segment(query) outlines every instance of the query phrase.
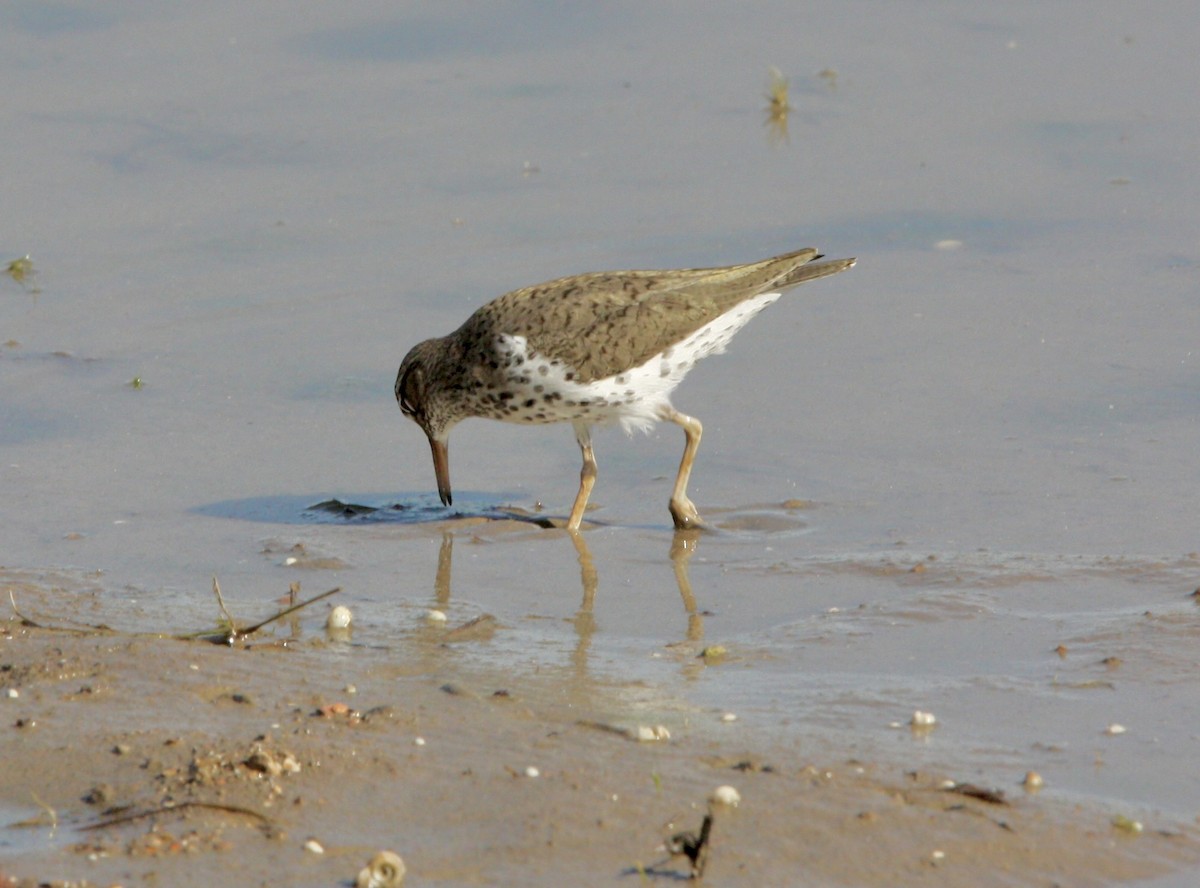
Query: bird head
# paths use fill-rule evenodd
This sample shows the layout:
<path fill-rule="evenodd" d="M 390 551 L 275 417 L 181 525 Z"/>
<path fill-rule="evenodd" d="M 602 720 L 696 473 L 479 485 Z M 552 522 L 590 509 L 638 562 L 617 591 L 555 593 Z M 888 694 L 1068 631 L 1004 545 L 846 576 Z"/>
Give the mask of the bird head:
<path fill-rule="evenodd" d="M 443 506 L 452 505 L 452 494 L 449 476 L 448 455 L 448 434 L 450 425 L 438 397 L 438 390 L 432 374 L 436 369 L 436 357 L 441 340 L 427 340 L 412 348 L 399 367 L 394 390 L 398 404 L 403 414 L 413 420 L 425 433 L 430 443 L 439 495 Z"/>

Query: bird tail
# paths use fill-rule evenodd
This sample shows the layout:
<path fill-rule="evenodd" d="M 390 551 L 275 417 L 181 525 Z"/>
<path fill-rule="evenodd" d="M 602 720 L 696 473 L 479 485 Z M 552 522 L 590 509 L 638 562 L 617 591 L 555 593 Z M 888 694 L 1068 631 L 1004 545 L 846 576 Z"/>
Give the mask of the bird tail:
<path fill-rule="evenodd" d="M 793 287 L 805 282 L 838 273 L 852 267 L 856 262 L 856 258 L 841 259 L 822 261 L 814 261 L 824 258 L 818 254 L 813 260 L 800 265 L 792 269 L 786 274 L 771 284 L 771 288 L 782 290 Z"/>

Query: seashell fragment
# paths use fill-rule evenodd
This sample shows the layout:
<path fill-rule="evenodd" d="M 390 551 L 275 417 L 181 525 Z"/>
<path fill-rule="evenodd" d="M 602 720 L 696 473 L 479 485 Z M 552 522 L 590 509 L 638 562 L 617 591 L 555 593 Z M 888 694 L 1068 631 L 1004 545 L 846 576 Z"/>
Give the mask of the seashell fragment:
<path fill-rule="evenodd" d="M 406 867 L 401 857 L 393 851 L 381 851 L 374 856 L 365 868 L 360 871 L 355 881 L 355 888 L 398 888 L 401 884 L 406 873 Z"/>

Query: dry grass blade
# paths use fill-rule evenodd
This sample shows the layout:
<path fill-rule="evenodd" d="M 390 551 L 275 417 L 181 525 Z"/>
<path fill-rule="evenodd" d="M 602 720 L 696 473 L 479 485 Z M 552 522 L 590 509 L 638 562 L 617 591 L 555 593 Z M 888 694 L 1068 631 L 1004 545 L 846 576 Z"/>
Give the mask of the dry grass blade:
<path fill-rule="evenodd" d="M 263 824 L 269 824 L 270 820 L 265 815 L 250 809 L 233 805 L 196 801 L 186 801 L 166 804 L 156 808 L 125 813 L 90 824 L 79 827 L 80 831 L 93 831 L 162 814 L 167 814 L 188 809 L 210 810 L 225 813 L 236 814 L 249 817 Z"/>
<path fill-rule="evenodd" d="M 81 626 L 58 626 L 39 623 L 21 613 L 16 604 L 13 591 L 9 589 L 10 600 L 13 611 L 23 626 L 29 628 L 68 633 L 79 635 L 100 634 L 114 633 L 114 629 L 104 624 L 85 624 Z"/>
<path fill-rule="evenodd" d="M 264 627 L 297 611 L 341 591 L 341 587 L 336 587 L 304 601 L 293 604 L 252 625 L 239 629 L 236 621 L 225 605 L 217 579 L 213 579 L 213 588 L 221 613 L 220 631 L 216 633 L 205 631 L 193 633 L 174 635 L 175 639 L 188 641 L 200 639 L 227 646 L 255 633 Z"/>

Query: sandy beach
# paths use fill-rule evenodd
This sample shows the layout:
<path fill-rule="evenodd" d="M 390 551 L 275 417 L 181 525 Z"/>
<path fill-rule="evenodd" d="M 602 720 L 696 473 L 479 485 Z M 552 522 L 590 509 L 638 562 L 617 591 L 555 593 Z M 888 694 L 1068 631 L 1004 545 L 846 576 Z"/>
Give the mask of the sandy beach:
<path fill-rule="evenodd" d="M 981 788 L 953 773 L 836 756 L 832 750 L 757 743 L 712 712 L 670 717 L 670 737 L 639 742 L 637 708 L 617 712 L 613 698 L 634 689 L 609 687 L 604 694 L 581 693 L 569 675 L 522 675 L 462 667 L 457 649 L 489 645 L 490 633 L 414 632 L 404 640 L 424 668 L 346 649 L 353 643 L 298 624 L 227 645 L 83 628 L 81 622 L 109 623 L 117 614 L 75 606 L 88 589 L 9 573 L 3 577 L 27 620 L 52 628 L 34 628 L 13 615 L 3 625 L 0 676 L 5 754 L 0 761 L 10 860 L 0 871 L 7 885 L 205 885 L 218 875 L 241 884 L 348 884 L 378 850 L 393 849 L 407 862 L 407 884 L 579 885 L 676 883 L 691 872 L 687 858 L 666 855 L 662 843 L 676 832 L 698 829 L 714 788 L 730 784 L 743 801 L 716 811 L 704 884 L 953 885 L 1101 885 L 1152 878 L 1200 862 L 1200 842 L 1193 826 L 1159 820 L 1136 827 L 1100 806 L 1063 804 L 1017 786 Z M 680 660 L 699 657 L 701 645 L 681 645 L 664 653 Z"/>

